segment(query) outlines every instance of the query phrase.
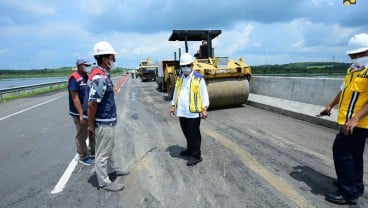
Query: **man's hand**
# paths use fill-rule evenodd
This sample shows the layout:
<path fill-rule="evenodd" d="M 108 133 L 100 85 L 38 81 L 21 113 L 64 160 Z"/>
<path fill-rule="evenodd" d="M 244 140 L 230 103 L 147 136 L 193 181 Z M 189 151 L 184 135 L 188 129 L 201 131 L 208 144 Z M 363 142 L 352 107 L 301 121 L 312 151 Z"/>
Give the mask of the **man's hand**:
<path fill-rule="evenodd" d="M 328 105 L 326 108 L 321 111 L 319 115 L 324 116 L 330 116 L 331 114 L 331 109 Z"/>
<path fill-rule="evenodd" d="M 89 138 L 91 138 L 95 137 L 95 127 L 94 126 L 92 127 L 88 127 L 88 130 Z"/>
<path fill-rule="evenodd" d="M 170 116 L 174 116 L 175 114 L 175 106 L 171 106 L 170 109 L 169 114 Z"/>
<path fill-rule="evenodd" d="M 83 115 L 81 115 L 79 116 L 80 122 L 80 124 L 83 125 L 87 124 L 87 121 L 83 119 Z"/>
<path fill-rule="evenodd" d="M 201 115 L 202 119 L 206 119 L 208 116 L 208 111 L 206 109 L 202 109 L 202 114 L 201 112 L 202 117 Z"/>
<path fill-rule="evenodd" d="M 349 120 L 348 120 L 345 124 L 341 129 L 344 134 L 346 135 L 353 134 L 353 128 L 355 128 L 356 127 L 358 123 L 358 119 L 353 118 Z"/>

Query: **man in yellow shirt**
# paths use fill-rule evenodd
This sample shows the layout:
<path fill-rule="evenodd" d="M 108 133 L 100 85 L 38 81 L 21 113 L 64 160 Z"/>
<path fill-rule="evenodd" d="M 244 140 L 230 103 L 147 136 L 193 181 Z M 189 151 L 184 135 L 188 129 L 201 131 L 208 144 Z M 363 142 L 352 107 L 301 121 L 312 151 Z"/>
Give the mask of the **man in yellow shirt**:
<path fill-rule="evenodd" d="M 362 33 L 354 36 L 349 40 L 347 53 L 351 59 L 352 64 L 348 71 L 340 90 L 337 95 L 320 114 L 323 115 L 329 115 L 332 108 L 338 104 L 338 123 L 340 126 L 340 130 L 335 139 L 333 146 L 333 156 L 337 178 L 334 183 L 338 188 L 338 192 L 326 195 L 326 200 L 338 204 L 355 204 L 357 198 L 364 193 L 363 172 L 363 156 L 366 138 L 368 137 L 368 47 L 368 34 Z"/>

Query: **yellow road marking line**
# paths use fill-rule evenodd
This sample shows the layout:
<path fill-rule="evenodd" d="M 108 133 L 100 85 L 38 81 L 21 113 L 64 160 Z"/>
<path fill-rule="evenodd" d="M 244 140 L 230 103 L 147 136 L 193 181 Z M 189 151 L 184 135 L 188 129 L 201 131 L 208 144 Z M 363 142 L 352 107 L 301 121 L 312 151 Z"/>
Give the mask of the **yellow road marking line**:
<path fill-rule="evenodd" d="M 231 141 L 220 134 L 214 131 L 207 129 L 202 130 L 202 131 L 213 138 L 227 148 L 231 150 L 236 154 L 240 156 L 240 159 L 244 165 L 251 169 L 254 172 L 265 180 L 270 184 L 277 190 L 291 200 L 300 207 L 314 207 L 290 185 L 284 180 L 278 176 L 273 174 L 258 162 L 256 158 L 255 158 L 248 152 L 235 143 L 231 142 Z"/>

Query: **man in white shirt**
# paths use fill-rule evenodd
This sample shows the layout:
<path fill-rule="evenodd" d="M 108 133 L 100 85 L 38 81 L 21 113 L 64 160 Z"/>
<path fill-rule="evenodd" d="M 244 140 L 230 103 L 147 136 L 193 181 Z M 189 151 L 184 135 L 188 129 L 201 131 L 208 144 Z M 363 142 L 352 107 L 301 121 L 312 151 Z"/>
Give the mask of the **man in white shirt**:
<path fill-rule="evenodd" d="M 180 64 L 182 73 L 177 80 L 171 104 L 170 113 L 173 117 L 176 109 L 176 114 L 179 118 L 181 128 L 187 141 L 187 149 L 181 152 L 180 155 L 189 157 L 187 164 L 189 166 L 193 166 L 202 161 L 201 152 L 201 141 L 200 124 L 201 118 L 206 119 L 208 115 L 207 109 L 209 106 L 209 101 L 207 87 L 203 75 L 193 70 L 193 56 L 188 53 L 184 53 L 180 58 Z"/>

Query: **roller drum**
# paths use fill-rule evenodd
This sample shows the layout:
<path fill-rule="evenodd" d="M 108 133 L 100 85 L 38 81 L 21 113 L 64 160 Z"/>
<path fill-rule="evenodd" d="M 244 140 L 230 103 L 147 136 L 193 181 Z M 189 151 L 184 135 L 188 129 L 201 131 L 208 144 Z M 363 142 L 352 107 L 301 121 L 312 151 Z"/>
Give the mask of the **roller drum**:
<path fill-rule="evenodd" d="M 210 103 L 210 108 L 218 108 L 236 106 L 244 104 L 248 98 L 249 94 L 249 81 L 245 78 L 218 78 L 216 79 L 207 79 L 206 82 L 208 90 Z"/>

